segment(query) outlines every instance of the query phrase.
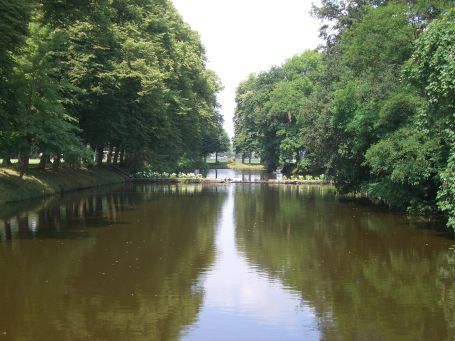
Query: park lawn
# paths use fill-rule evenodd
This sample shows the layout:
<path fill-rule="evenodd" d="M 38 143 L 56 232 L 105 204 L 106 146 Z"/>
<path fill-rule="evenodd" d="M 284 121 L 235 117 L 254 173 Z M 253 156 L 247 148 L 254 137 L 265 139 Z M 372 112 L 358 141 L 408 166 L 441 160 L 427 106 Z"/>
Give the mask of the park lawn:
<path fill-rule="evenodd" d="M 243 163 L 235 161 L 236 162 L 230 162 L 227 164 L 228 168 L 240 170 L 265 170 L 265 166 L 259 163 L 250 163 L 252 164 L 247 163 Z"/>
<path fill-rule="evenodd" d="M 235 161 L 234 162 L 230 161 L 229 162 L 207 163 L 207 167 L 213 169 L 226 169 L 231 168 L 229 169 L 244 170 L 265 170 L 265 166 L 261 164 L 257 163 L 243 163 Z"/>
<path fill-rule="evenodd" d="M 29 160 L 29 164 L 32 165 L 38 165 L 40 163 L 40 159 L 33 159 L 33 158 Z M 13 164 L 17 164 L 18 163 L 18 159 L 11 159 L 11 161 Z M 3 159 L 0 158 L 0 165 L 2 164 L 3 160 Z"/>

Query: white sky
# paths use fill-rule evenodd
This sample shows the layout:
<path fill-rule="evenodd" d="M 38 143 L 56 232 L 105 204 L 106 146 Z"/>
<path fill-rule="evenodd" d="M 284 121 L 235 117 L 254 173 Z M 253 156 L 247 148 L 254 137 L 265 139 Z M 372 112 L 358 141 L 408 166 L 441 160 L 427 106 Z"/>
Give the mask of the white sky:
<path fill-rule="evenodd" d="M 309 48 L 316 48 L 321 42 L 318 37 L 319 22 L 310 16 L 311 3 L 318 3 L 318 0 L 172 0 L 175 6 L 185 21 L 195 30 L 199 32 L 202 42 L 206 48 L 208 60 L 208 67 L 216 72 L 222 82 L 224 89 L 218 96 L 218 101 L 222 106 L 221 111 L 225 120 L 225 127 L 229 135 L 233 137 L 233 125 L 232 121 L 235 105 L 235 88 L 251 73 L 266 70 L 273 65 L 280 65 L 288 58 Z"/>

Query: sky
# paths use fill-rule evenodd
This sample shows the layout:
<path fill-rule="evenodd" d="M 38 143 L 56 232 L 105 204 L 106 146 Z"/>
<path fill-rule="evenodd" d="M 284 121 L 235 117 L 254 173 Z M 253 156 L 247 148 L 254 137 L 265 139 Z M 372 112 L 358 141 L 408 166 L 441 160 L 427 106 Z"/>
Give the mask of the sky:
<path fill-rule="evenodd" d="M 249 74 L 267 70 L 274 65 L 280 65 L 287 59 L 307 49 L 312 49 L 321 44 L 318 34 L 319 22 L 309 14 L 312 4 L 318 0 L 173 0 L 174 5 L 187 23 L 200 34 L 202 42 L 206 49 L 208 60 L 208 68 L 212 69 L 220 78 L 224 88 L 218 95 L 218 101 L 221 105 L 221 113 L 225 120 L 224 125 L 229 135 L 233 137 L 233 124 L 232 120 L 235 107 L 235 90 L 239 83 L 247 78 Z"/>
<path fill-rule="evenodd" d="M 293 290 L 285 285 L 278 279 L 268 274 L 257 264 L 253 261 L 248 259 L 237 245 L 235 210 L 235 187 L 228 187 L 227 193 L 216 228 L 216 259 L 209 271 L 199 278 L 201 282 L 194 287 L 203 289 L 204 302 L 198 314 L 197 320 L 190 327 L 182 338 L 185 341 L 212 339 L 219 340 L 245 339 L 246 334 L 257 340 L 302 340 L 320 340 L 321 336 L 318 330 L 318 319 L 314 308 L 307 302 L 302 300 L 301 293 Z"/>

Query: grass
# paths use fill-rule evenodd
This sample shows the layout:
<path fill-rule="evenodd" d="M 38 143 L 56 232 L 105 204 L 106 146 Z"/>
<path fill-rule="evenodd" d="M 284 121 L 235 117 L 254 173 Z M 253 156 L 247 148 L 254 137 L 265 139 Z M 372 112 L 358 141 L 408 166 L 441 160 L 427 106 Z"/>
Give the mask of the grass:
<path fill-rule="evenodd" d="M 250 163 L 252 164 L 237 162 L 239 161 L 227 161 L 229 162 L 208 163 L 207 162 L 207 167 L 213 169 L 229 169 L 227 168 L 238 170 L 264 170 L 265 168 L 264 166 L 258 163 Z"/>
<path fill-rule="evenodd" d="M 227 164 L 228 168 L 240 170 L 265 170 L 265 169 L 264 165 L 257 163 L 250 163 L 252 164 L 247 163 L 243 163 L 235 161 L 236 162 L 231 162 Z"/>
<path fill-rule="evenodd" d="M 125 181 L 123 177 L 111 170 L 102 168 L 84 169 L 71 169 L 65 168 L 57 170 L 45 170 L 31 169 L 22 179 L 18 177 L 18 172 L 11 168 L 0 168 L 0 204 L 47 196 L 58 193 L 110 184 L 119 183 Z"/>
<path fill-rule="evenodd" d="M 30 159 L 29 162 L 30 165 L 38 165 L 40 163 L 40 159 Z M 18 159 L 10 159 L 10 160 L 13 164 L 17 164 L 18 163 Z M 4 159 L 0 159 L 0 165 L 2 164 L 3 160 Z"/>

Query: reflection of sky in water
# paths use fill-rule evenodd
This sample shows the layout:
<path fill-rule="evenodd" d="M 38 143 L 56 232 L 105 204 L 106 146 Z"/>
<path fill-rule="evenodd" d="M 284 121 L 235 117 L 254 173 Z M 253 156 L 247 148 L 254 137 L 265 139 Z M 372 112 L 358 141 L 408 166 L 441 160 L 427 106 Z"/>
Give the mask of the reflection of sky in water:
<path fill-rule="evenodd" d="M 271 279 L 264 274 L 251 267 L 237 249 L 235 243 L 234 206 L 234 187 L 229 187 L 229 196 L 223 207 L 218 226 L 216 243 L 218 252 L 215 264 L 206 274 L 202 280 L 201 285 L 204 289 L 205 295 L 204 304 L 198 316 L 198 321 L 184 333 L 183 339 L 190 340 L 277 340 L 286 338 L 288 340 L 296 339 L 316 340 L 320 338 L 316 319 L 313 309 L 302 302 L 297 293 L 285 288 L 279 280 Z"/>
<path fill-rule="evenodd" d="M 250 170 L 252 171 L 246 170 L 222 169 L 209 169 L 207 172 L 206 178 L 211 179 L 227 179 L 249 181 L 254 181 L 272 179 L 280 179 L 282 173 L 268 173 L 264 171 Z"/>
<path fill-rule="evenodd" d="M 28 218 L 29 226 L 30 230 L 35 233 L 37 230 L 38 225 L 38 221 L 39 219 L 37 214 L 35 213 L 31 213 Z"/>

